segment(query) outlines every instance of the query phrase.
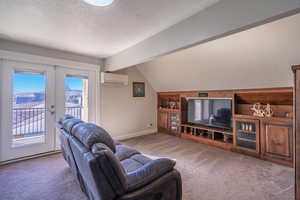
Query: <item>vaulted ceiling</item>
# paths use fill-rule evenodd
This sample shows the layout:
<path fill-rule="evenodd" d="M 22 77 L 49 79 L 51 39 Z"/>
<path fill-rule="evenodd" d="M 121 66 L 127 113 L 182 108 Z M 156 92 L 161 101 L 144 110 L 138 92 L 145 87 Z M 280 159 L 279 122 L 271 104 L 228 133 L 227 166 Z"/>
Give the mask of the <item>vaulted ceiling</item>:
<path fill-rule="evenodd" d="M 82 0 L 0 0 L 0 38 L 19 41 L 36 45 L 58 49 L 91 56 L 104 57 L 110 56 L 130 47 L 163 30 L 187 18 L 205 8 L 219 1 L 220 0 L 188 0 L 188 2 L 183 0 L 116 0 L 111 6 L 105 7 L 94 7 L 87 4 Z"/>
<path fill-rule="evenodd" d="M 0 0 L 0 45 L 10 40 L 16 42 L 33 45 L 36 50 L 43 46 L 58 53 L 62 52 L 79 54 L 79 56 L 88 57 L 94 59 L 103 66 L 105 71 L 114 71 L 149 61 L 170 53 L 240 32 L 256 26 L 280 19 L 300 12 L 300 0 L 243 0 L 143 0 L 115 0 L 112 5 L 105 7 L 97 7 L 89 5 L 82 0 Z M 15 44 L 11 44 L 2 49 L 10 50 Z"/>
<path fill-rule="evenodd" d="M 289 87 L 293 86 L 293 77 L 291 65 L 300 64 L 300 58 L 299 54 L 300 50 L 300 14 L 288 17 L 241 32 L 183 50 L 158 58 L 146 63 L 138 65 L 138 69 L 150 83 L 155 90 L 160 92 L 165 91 L 206 90 L 237 89 L 260 88 L 285 87 Z"/>

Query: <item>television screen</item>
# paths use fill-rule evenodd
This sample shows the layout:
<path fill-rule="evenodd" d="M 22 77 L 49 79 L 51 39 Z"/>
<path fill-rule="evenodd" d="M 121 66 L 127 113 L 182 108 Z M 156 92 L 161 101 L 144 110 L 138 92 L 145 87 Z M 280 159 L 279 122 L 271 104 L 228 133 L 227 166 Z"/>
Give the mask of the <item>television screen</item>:
<path fill-rule="evenodd" d="M 210 126 L 219 128 L 232 129 L 232 125 L 231 121 L 232 115 L 232 100 L 230 99 L 188 99 L 188 122 L 192 124 Z"/>

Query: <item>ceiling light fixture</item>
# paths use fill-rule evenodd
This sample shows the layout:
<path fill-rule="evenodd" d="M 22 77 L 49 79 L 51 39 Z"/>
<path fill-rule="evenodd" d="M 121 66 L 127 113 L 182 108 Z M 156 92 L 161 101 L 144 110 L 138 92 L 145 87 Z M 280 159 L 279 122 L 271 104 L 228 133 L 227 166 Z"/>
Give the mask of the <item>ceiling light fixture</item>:
<path fill-rule="evenodd" d="M 112 4 L 114 0 L 84 0 L 85 2 L 91 5 L 96 6 L 102 6 L 102 7 L 111 5 Z"/>

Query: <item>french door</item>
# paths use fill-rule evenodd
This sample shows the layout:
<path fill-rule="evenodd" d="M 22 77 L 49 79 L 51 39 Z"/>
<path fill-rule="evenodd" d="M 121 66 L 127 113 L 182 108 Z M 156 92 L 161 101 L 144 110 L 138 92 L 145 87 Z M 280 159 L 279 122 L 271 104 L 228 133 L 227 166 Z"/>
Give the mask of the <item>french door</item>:
<path fill-rule="evenodd" d="M 0 124 L 0 161 L 5 161 L 48 152 L 59 150 L 60 146 L 58 134 L 55 123 L 62 114 L 69 114 L 86 121 L 95 121 L 94 104 L 96 103 L 90 97 L 95 94 L 94 87 L 91 87 L 95 80 L 90 72 L 66 69 L 61 67 L 10 61 L 3 61 L 0 68 L 1 72 L 0 89 L 1 94 L 0 101 L 0 115 L 1 119 Z"/>
<path fill-rule="evenodd" d="M 95 96 L 96 92 L 96 77 L 94 72 L 88 71 L 78 70 L 61 67 L 57 67 L 56 70 L 56 118 L 64 114 L 68 114 L 87 122 L 96 122 L 96 100 Z M 57 130 L 56 134 L 55 149 L 58 150 L 60 149 L 60 143 L 58 135 L 59 133 Z"/>
<path fill-rule="evenodd" d="M 54 139 L 53 135 L 55 128 L 54 124 L 55 118 L 55 95 L 54 97 L 55 89 L 55 80 L 55 72 L 54 67 L 50 66 L 8 61 L 3 61 L 1 69 L 1 154 L 1 161 L 4 161 L 46 152 L 52 151 L 54 146 Z"/>

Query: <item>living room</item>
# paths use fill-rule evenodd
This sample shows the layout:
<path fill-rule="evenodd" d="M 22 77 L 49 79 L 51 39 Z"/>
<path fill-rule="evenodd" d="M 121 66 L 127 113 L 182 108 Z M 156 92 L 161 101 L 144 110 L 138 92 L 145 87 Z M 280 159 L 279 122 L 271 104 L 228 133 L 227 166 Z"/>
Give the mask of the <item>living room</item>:
<path fill-rule="evenodd" d="M 282 199 L 289 200 L 300 199 L 299 178 L 299 140 L 297 136 L 299 126 L 300 46 L 300 0 L 239 1 L 235 0 L 148 1 L 144 0 L 111 0 L 29 1 L 0 0 L 0 29 L 0 199 L 164 199 L 168 200 L 225 199 Z"/>

